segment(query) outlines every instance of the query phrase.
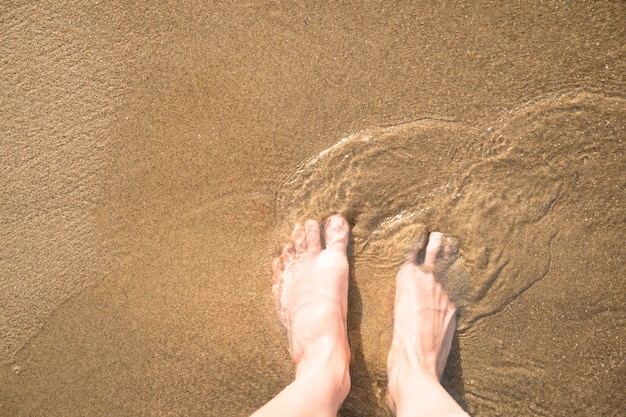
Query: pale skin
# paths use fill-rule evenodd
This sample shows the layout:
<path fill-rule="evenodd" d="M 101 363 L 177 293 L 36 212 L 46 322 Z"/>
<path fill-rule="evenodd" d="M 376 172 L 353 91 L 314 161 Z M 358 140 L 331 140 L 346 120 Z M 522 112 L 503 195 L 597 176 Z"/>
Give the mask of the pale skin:
<path fill-rule="evenodd" d="M 273 289 L 277 302 L 280 321 L 287 330 L 291 355 L 295 365 L 295 380 L 256 412 L 252 416 L 335 417 L 350 389 L 349 363 L 350 355 L 347 333 L 348 262 L 347 257 L 349 225 L 341 215 L 333 215 L 326 222 L 322 240 L 318 223 L 314 219 L 295 226 L 291 240 L 273 262 L 274 284 Z M 445 243 L 445 236 L 434 231 L 430 235 L 422 257 L 416 251 L 409 253 L 396 278 L 393 339 L 387 362 L 389 405 L 394 414 L 400 417 L 437 416 L 467 416 L 462 409 L 441 385 L 439 381 L 449 353 L 455 328 L 455 307 L 436 280 L 432 272 L 438 262 L 450 249 Z"/>

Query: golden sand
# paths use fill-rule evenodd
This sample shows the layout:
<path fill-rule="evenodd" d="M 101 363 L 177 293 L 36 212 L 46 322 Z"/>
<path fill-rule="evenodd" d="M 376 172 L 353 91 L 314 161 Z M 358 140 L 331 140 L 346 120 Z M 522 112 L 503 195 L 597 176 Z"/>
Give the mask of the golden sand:
<path fill-rule="evenodd" d="M 0 416 L 95 416 L 179 415 L 246 416 L 278 392 L 293 378 L 286 343 L 276 320 L 270 290 L 269 262 L 289 222 L 306 215 L 324 216 L 336 209 L 348 216 L 354 229 L 349 328 L 353 355 L 353 389 L 340 415 L 388 415 L 380 400 L 385 394 L 384 362 L 390 319 L 387 281 L 410 227 L 438 228 L 459 238 L 463 263 L 451 283 L 464 305 L 444 384 L 472 415 L 515 415 L 562 416 L 617 415 L 624 405 L 624 278 L 626 98 L 626 3 L 442 2 L 367 3 L 359 5 L 256 2 L 230 5 L 192 1 L 153 2 L 4 2 L 0 7 L 0 202 Z"/>

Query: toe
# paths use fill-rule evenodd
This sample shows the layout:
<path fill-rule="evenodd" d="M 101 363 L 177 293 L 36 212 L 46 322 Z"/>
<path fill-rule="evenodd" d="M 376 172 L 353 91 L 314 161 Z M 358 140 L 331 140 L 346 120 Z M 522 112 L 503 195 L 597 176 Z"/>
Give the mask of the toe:
<path fill-rule="evenodd" d="M 418 257 L 422 251 L 426 242 L 428 234 L 427 230 L 423 230 L 418 236 L 417 238 L 411 246 L 407 251 L 405 255 L 405 264 L 416 264 L 418 261 Z"/>
<path fill-rule="evenodd" d="M 307 252 L 311 254 L 318 254 L 321 250 L 321 245 L 320 230 L 318 222 L 314 220 L 310 219 L 305 222 L 306 248 Z"/>
<path fill-rule="evenodd" d="M 450 236 L 444 236 L 443 239 L 443 246 L 444 258 L 448 258 L 452 257 L 457 254 L 458 250 L 458 245 L 457 240 Z"/>
<path fill-rule="evenodd" d="M 441 245 L 443 238 L 443 234 L 439 232 L 432 232 L 429 236 L 429 238 L 424 258 L 424 265 L 430 268 L 434 268 L 436 261 Z"/>
<path fill-rule="evenodd" d="M 295 249 L 296 255 L 297 256 L 303 255 L 306 251 L 306 238 L 304 229 L 301 224 L 296 224 L 292 234 L 292 238 Z"/>
<path fill-rule="evenodd" d="M 279 257 L 274 258 L 272 264 L 272 268 L 273 276 L 275 279 L 281 275 L 284 268 L 283 261 L 283 257 L 281 256 L 277 256 Z"/>
<path fill-rule="evenodd" d="M 327 219 L 324 230 L 325 247 L 329 250 L 338 250 L 346 253 L 349 235 L 349 225 L 343 216 L 336 214 Z"/>
<path fill-rule="evenodd" d="M 280 257 L 282 262 L 281 263 L 281 268 L 283 269 L 292 261 L 295 256 L 295 249 L 293 243 L 288 243 L 283 246 L 282 252 Z"/>
<path fill-rule="evenodd" d="M 282 286 L 282 273 L 284 269 L 283 261 L 283 257 L 279 256 L 274 259 L 272 263 L 273 279 L 272 291 L 275 297 L 278 297 Z"/>

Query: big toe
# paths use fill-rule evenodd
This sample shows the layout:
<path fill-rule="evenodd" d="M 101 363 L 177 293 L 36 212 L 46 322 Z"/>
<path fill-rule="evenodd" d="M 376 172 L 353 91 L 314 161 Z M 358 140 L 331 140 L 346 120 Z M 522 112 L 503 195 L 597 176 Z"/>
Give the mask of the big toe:
<path fill-rule="evenodd" d="M 435 267 L 436 262 L 442 243 L 443 238 L 443 234 L 439 232 L 432 232 L 429 236 L 424 258 L 424 265 L 431 268 Z"/>
<path fill-rule="evenodd" d="M 327 219 L 324 230 L 324 234 L 325 246 L 327 250 L 336 250 L 345 252 L 347 248 L 349 236 L 349 227 L 348 223 L 344 217 L 338 214 L 336 214 Z"/>

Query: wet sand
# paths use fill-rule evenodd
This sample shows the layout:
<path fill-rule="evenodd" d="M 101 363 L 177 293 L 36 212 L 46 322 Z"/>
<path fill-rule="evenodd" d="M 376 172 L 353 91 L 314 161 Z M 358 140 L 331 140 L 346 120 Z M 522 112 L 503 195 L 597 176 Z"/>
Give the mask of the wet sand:
<path fill-rule="evenodd" d="M 623 407 L 626 369 L 623 259 L 626 122 L 626 7 L 623 2 L 542 4 L 423 2 L 398 5 L 208 4 L 191 1 L 147 5 L 110 2 L 103 4 L 13 2 L 0 5 L 0 137 L 2 144 L 0 235 L 0 415 L 212 415 L 245 416 L 276 394 L 293 377 L 285 340 L 279 328 L 270 291 L 269 262 L 292 219 L 340 210 L 352 221 L 353 233 L 349 328 L 353 354 L 353 389 L 339 415 L 388 415 L 380 400 L 385 394 L 384 360 L 389 341 L 392 271 L 411 230 L 438 228 L 459 238 L 463 262 L 448 284 L 463 307 L 445 383 L 472 415 L 618 415 Z"/>

